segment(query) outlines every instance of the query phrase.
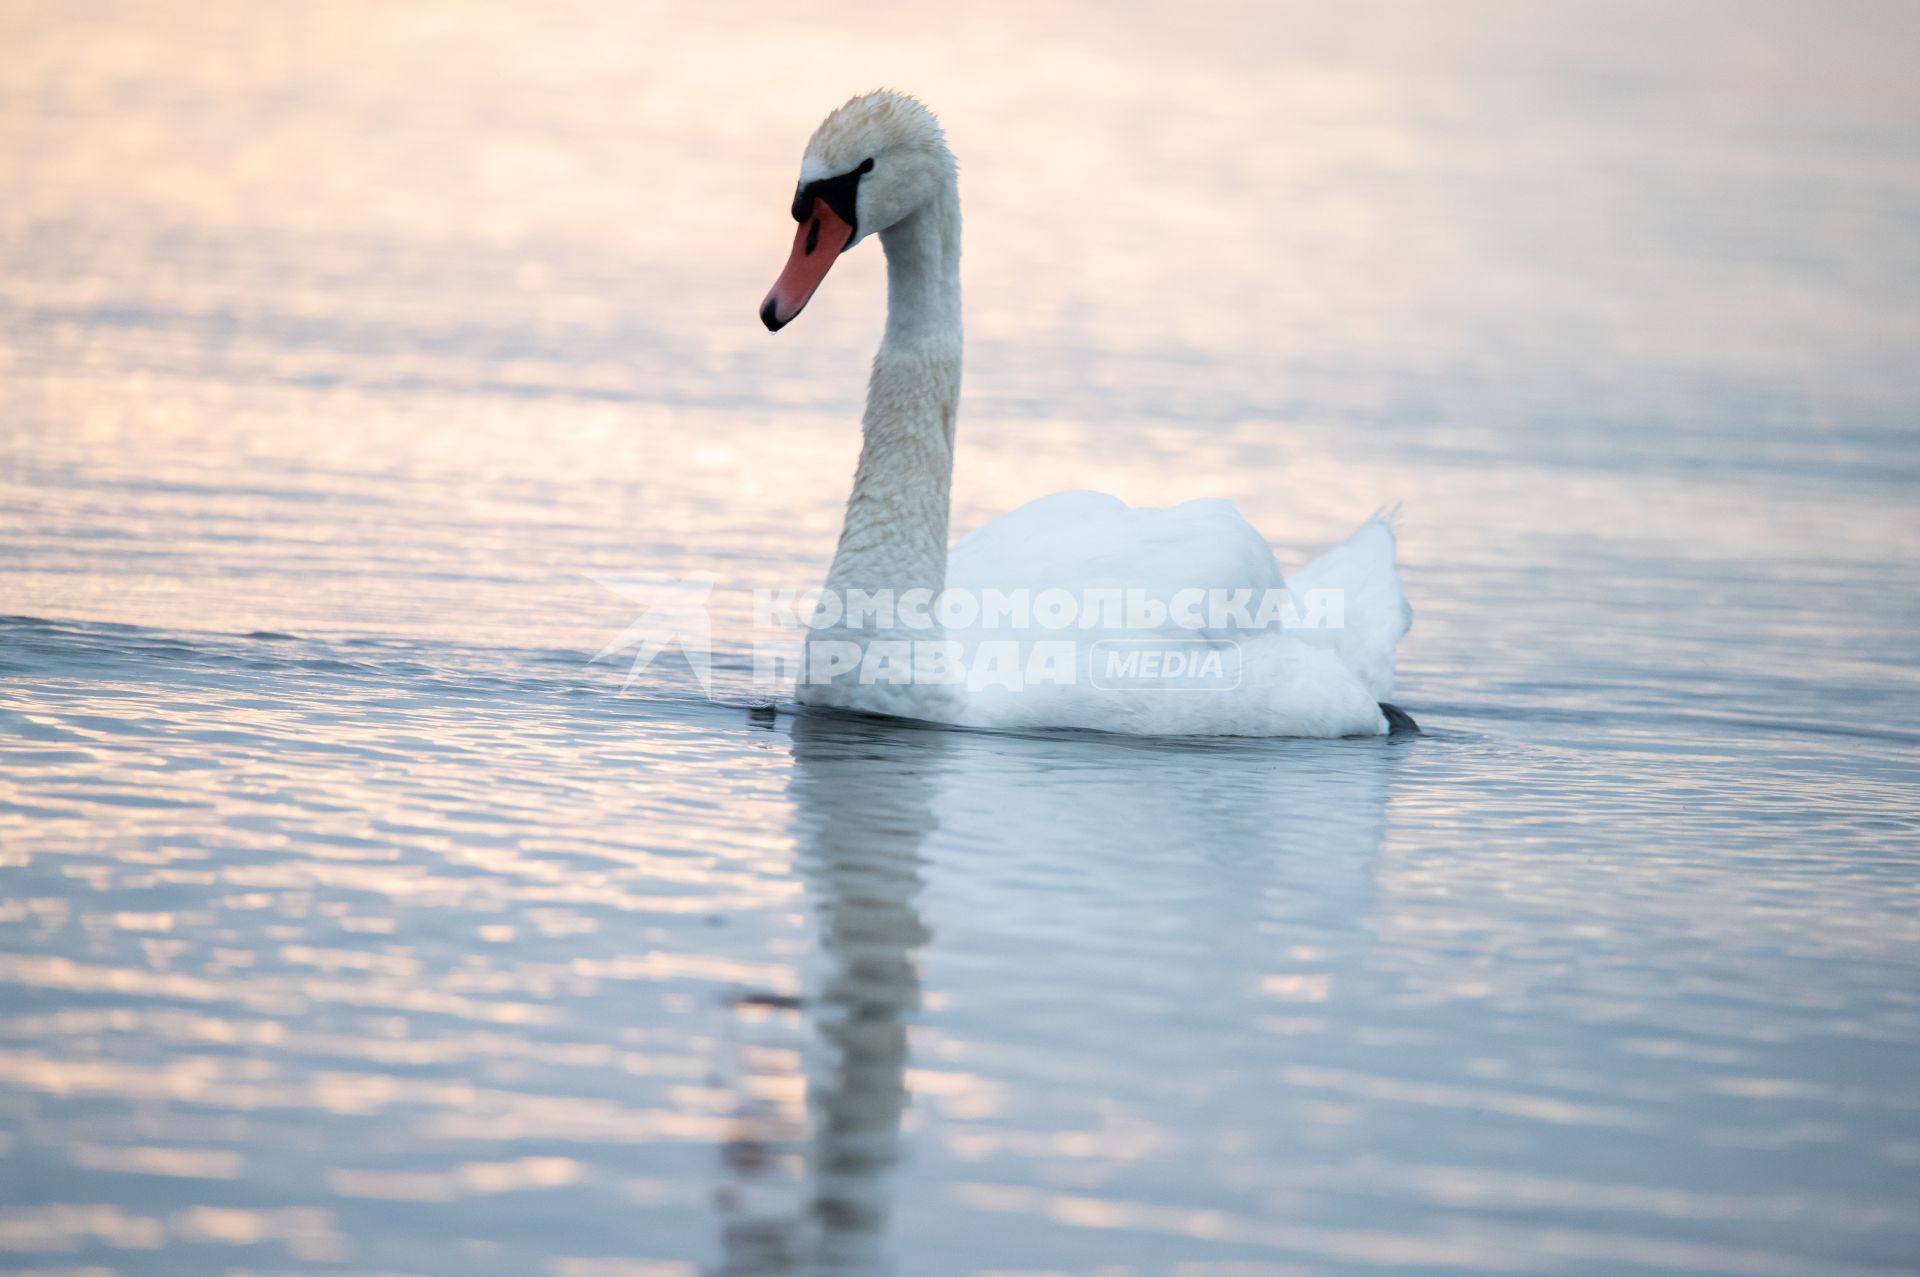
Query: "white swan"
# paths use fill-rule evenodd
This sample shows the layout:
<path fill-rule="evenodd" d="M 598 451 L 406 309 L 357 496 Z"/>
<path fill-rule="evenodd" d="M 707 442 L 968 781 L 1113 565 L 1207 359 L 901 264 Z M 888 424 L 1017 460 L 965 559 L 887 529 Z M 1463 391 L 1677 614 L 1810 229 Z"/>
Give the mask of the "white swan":
<path fill-rule="evenodd" d="M 1131 508 L 1104 493 L 1068 492 L 1043 498 L 983 525 L 948 552 L 949 499 L 962 352 L 959 262 L 961 224 L 955 163 L 935 116 L 910 96 L 883 91 L 854 98 L 826 118 L 807 145 L 792 211 L 798 225 L 790 259 L 762 305 L 761 320 L 775 332 L 799 314 L 840 253 L 877 232 L 888 260 L 888 316 L 871 374 L 857 474 L 796 691 L 800 703 L 983 727 L 1071 727 L 1155 735 L 1349 736 L 1381 734 L 1412 721 L 1383 703 L 1392 689 L 1394 647 L 1411 622 L 1395 571 L 1391 526 L 1379 517 L 1286 581 L 1265 539 L 1225 500 L 1192 501 L 1166 510 Z M 979 602 L 995 591 L 1004 612 L 983 618 Z M 852 612 L 846 604 L 861 599 L 880 603 Z"/>

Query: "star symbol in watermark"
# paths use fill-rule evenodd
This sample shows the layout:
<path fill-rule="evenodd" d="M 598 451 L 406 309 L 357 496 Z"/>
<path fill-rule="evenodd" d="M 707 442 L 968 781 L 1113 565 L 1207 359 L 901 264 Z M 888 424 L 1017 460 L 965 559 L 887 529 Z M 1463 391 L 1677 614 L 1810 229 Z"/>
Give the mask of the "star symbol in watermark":
<path fill-rule="evenodd" d="M 674 577 L 657 575 L 591 575 L 591 579 L 641 607 L 641 614 L 591 659 L 590 664 L 633 648 L 633 660 L 620 691 L 626 692 L 660 653 L 676 643 L 706 696 L 711 699 L 711 626 L 707 603 L 717 579 L 709 576 Z"/>

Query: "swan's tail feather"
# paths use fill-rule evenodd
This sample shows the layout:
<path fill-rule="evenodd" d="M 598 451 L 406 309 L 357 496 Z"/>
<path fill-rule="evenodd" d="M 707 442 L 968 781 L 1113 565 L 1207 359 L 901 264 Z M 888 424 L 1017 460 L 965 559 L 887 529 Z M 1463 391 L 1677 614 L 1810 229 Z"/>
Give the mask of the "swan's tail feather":
<path fill-rule="evenodd" d="M 1314 614 L 1316 598 L 1327 607 L 1325 614 L 1338 619 L 1337 627 L 1326 631 L 1328 642 L 1360 677 L 1376 700 L 1385 700 L 1393 689 L 1395 645 L 1411 626 L 1412 613 L 1401 590 L 1395 563 L 1394 523 L 1399 513 L 1396 505 L 1369 520 L 1346 541 L 1289 576 L 1288 587 L 1308 614 Z"/>

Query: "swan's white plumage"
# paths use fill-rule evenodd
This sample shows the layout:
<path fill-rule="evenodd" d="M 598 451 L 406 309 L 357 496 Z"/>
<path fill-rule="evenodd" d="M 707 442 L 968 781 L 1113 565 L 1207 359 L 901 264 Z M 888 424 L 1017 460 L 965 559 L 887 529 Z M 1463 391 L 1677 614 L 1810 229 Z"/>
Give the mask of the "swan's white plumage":
<path fill-rule="evenodd" d="M 981 526 L 945 554 L 961 355 L 957 171 L 933 114 L 909 96 L 884 91 L 853 99 L 826 119 L 808 144 L 801 184 L 858 172 L 855 240 L 877 233 L 888 258 L 888 322 L 870 385 L 861 457 L 827 588 L 844 596 L 848 590 L 1066 590 L 1084 600 L 1090 592 L 1120 590 L 1168 603 L 1182 590 L 1338 592 L 1342 625 L 1321 629 L 1268 625 L 1217 632 L 1180 627 L 958 630 L 931 635 L 871 621 L 814 632 L 809 639 L 849 641 L 871 654 L 884 641 L 954 638 L 971 652 L 989 640 L 1073 640 L 1083 665 L 1073 682 L 1030 682 L 1019 688 L 873 683 L 853 674 L 799 684 L 801 702 L 985 727 L 1071 727 L 1144 734 L 1346 736 L 1384 733 L 1388 728 L 1378 702 L 1392 691 L 1394 647 L 1411 620 L 1394 567 L 1394 538 L 1387 519 L 1371 520 L 1344 543 L 1285 579 L 1266 540 L 1225 500 L 1197 500 L 1164 509 L 1132 508 L 1106 494 L 1074 490 L 1042 498 Z M 1097 642 L 1145 637 L 1235 645 L 1239 678 L 1232 690 L 1102 689 L 1086 676 Z"/>
<path fill-rule="evenodd" d="M 1228 500 L 1203 498 L 1163 509 L 1130 507 L 1110 494 L 1076 489 L 1039 498 L 976 529 L 955 546 L 949 560 L 948 584 L 983 583 L 990 575 L 996 584 L 1079 587 L 1104 585 L 1178 588 L 1237 585 L 1276 589 L 1284 582 L 1269 545 Z"/>
<path fill-rule="evenodd" d="M 1345 606 L 1342 626 L 1299 631 L 1308 638 L 1331 646 L 1362 681 L 1376 701 L 1386 700 L 1393 691 L 1395 647 L 1411 626 L 1412 611 L 1401 590 L 1395 563 L 1395 543 L 1391 514 L 1371 519 L 1346 541 L 1296 571 L 1289 578 L 1289 587 L 1303 596 L 1318 590 L 1337 590 Z"/>
<path fill-rule="evenodd" d="M 1391 692 L 1393 648 L 1411 621 L 1393 563 L 1393 534 L 1385 520 L 1371 520 L 1344 543 L 1286 579 L 1265 539 L 1224 499 L 1195 500 L 1165 509 L 1134 508 L 1107 494 L 1077 490 L 1040 498 L 982 526 L 956 544 L 948 564 L 947 587 L 975 592 L 1065 589 L 1083 604 L 1103 591 L 1120 590 L 1168 606 L 1182 590 L 1247 591 L 1256 601 L 1271 590 L 1292 592 L 1298 617 L 1314 619 L 1307 591 L 1338 592 L 1337 625 L 1288 627 L 1277 620 L 1260 628 L 1186 629 L 1171 614 L 1155 629 L 1075 625 L 1070 631 L 979 629 L 953 632 L 969 649 L 985 640 L 1017 636 L 1024 644 L 1071 637 L 1079 650 L 1080 676 L 1070 684 L 974 690 L 949 714 L 967 725 L 1005 727 L 1061 726 L 1144 734 L 1337 736 L 1376 734 L 1387 729 L 1377 703 Z M 1230 690 L 1098 688 L 1088 676 L 1097 659 L 1096 644 L 1146 638 L 1182 643 L 1200 639 L 1238 647 L 1239 680 Z"/>

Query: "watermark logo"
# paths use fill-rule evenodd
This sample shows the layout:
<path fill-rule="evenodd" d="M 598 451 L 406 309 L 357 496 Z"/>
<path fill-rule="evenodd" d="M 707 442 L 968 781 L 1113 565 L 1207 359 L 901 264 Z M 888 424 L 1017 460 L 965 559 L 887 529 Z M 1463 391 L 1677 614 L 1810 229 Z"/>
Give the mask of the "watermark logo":
<path fill-rule="evenodd" d="M 705 696 L 711 697 L 711 618 L 707 604 L 717 580 L 711 577 L 689 577 L 593 575 L 595 581 L 641 607 L 639 616 L 594 656 L 590 664 L 632 649 L 634 654 L 621 690 L 627 691 L 660 654 L 671 646 L 678 646 Z"/>
<path fill-rule="evenodd" d="M 750 665 L 755 690 L 777 693 L 798 684 L 950 686 L 976 692 L 1080 684 L 1111 691 L 1226 691 L 1242 683 L 1245 638 L 1285 630 L 1338 630 L 1346 624 L 1343 591 L 1280 589 L 1182 589 L 1170 593 L 1121 588 L 963 589 L 753 591 Z M 594 576 L 595 581 L 641 607 L 639 616 L 591 659 L 633 653 L 622 691 L 629 689 L 662 653 L 677 646 L 705 695 L 712 695 L 710 602 L 717 582 L 710 576 Z"/>
<path fill-rule="evenodd" d="M 1088 679 L 1091 687 L 1117 691 L 1227 691 L 1239 687 L 1242 673 L 1242 648 L 1236 640 L 1165 640 L 1145 638 L 1141 639 L 1102 639 L 1090 645 Z"/>

